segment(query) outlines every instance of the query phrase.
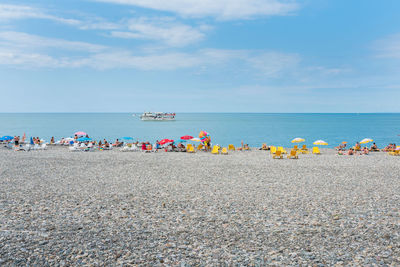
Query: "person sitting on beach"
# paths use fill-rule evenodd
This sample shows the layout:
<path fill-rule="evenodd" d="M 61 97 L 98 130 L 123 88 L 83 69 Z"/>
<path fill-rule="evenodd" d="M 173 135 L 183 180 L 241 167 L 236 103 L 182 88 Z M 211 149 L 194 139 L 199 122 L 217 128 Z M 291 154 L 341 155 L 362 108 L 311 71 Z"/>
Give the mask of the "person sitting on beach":
<path fill-rule="evenodd" d="M 376 143 L 373 143 L 373 144 L 370 148 L 371 151 L 379 151 L 378 147 L 377 147 Z"/>
<path fill-rule="evenodd" d="M 142 151 L 146 151 L 146 144 L 144 141 L 142 144 Z"/>
<path fill-rule="evenodd" d="M 369 151 L 367 147 L 364 147 L 361 152 L 361 155 L 368 155 L 369 153 Z"/>
<path fill-rule="evenodd" d="M 357 142 L 354 148 L 355 151 L 360 151 L 361 150 L 361 146 L 360 146 L 359 142 Z"/>
<path fill-rule="evenodd" d="M 243 148 L 245 150 L 250 150 L 250 148 L 248 144 L 245 144 Z"/>
<path fill-rule="evenodd" d="M 74 138 L 75 141 L 76 139 L 77 141 L 78 137 L 75 133 Z"/>
<path fill-rule="evenodd" d="M 186 152 L 186 149 L 184 145 L 182 144 L 184 143 L 179 143 L 177 147 L 178 149 L 178 151 L 182 152 Z"/>
<path fill-rule="evenodd" d="M 347 155 L 354 155 L 355 153 L 354 149 L 352 148 L 351 147 L 347 153 Z"/>
<path fill-rule="evenodd" d="M 53 136 L 50 141 L 50 144 L 54 144 L 55 143 L 54 136 Z"/>
<path fill-rule="evenodd" d="M 268 150 L 271 148 L 269 147 L 264 143 L 263 143 L 261 148 L 258 150 Z"/>
<path fill-rule="evenodd" d="M 117 138 L 114 144 L 112 144 L 112 146 L 119 147 L 124 143 L 119 142 L 119 138 L 118 140 Z"/>

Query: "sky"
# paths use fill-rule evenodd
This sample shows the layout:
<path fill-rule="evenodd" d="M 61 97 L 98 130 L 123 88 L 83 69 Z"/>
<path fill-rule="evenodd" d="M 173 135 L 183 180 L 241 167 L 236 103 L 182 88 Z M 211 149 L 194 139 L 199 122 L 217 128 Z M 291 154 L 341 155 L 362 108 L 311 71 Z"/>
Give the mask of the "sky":
<path fill-rule="evenodd" d="M 396 0 L 149 0 L 58 0 L 14 1 L 0 0 L 0 112 L 137 112 L 150 111 L 185 112 L 400 112 L 400 1 Z"/>

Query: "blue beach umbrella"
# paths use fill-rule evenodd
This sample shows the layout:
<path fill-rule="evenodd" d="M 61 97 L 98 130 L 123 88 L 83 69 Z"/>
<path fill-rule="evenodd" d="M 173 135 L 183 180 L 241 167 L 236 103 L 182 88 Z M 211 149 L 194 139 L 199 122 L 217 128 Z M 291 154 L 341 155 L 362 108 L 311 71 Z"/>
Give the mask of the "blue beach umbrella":
<path fill-rule="evenodd" d="M 33 145 L 34 145 L 33 139 L 34 138 L 30 137 L 30 144 Z"/>
<path fill-rule="evenodd" d="M 81 137 L 83 138 L 79 138 L 75 141 L 82 142 L 90 141 L 93 139 L 86 137 Z"/>
<path fill-rule="evenodd" d="M 123 140 L 133 140 L 133 138 L 131 137 L 122 137 Z"/>
<path fill-rule="evenodd" d="M 9 136 L 4 136 L 0 138 L 2 139 L 0 140 L 8 141 L 13 139 L 15 137 Z"/>

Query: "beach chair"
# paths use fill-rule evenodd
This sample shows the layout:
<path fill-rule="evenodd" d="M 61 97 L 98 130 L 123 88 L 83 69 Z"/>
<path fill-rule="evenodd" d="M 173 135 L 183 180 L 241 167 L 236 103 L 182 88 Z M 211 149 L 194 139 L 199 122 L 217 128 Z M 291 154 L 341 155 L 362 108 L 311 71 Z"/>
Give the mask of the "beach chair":
<path fill-rule="evenodd" d="M 319 148 L 317 147 L 313 147 L 312 152 L 314 154 L 320 155 L 321 154 Z"/>
<path fill-rule="evenodd" d="M 233 151 L 235 151 L 235 146 L 233 144 L 229 144 L 228 146 L 228 150 Z"/>
<path fill-rule="evenodd" d="M 280 158 L 278 159 L 283 159 L 282 151 L 281 150 L 277 150 L 275 154 L 273 155 L 273 159 Z"/>
<path fill-rule="evenodd" d="M 223 147 L 221 151 L 221 154 L 227 155 L 228 153 L 228 149 L 225 147 Z"/>
<path fill-rule="evenodd" d="M 294 145 L 293 150 L 297 151 L 298 149 L 298 145 Z"/>
<path fill-rule="evenodd" d="M 298 159 L 297 151 L 293 149 L 289 152 L 291 153 L 287 155 L 287 157 L 288 159 L 293 158 L 294 159 Z"/>
<path fill-rule="evenodd" d="M 400 156 L 400 150 L 395 150 L 391 152 L 388 152 L 389 155 L 396 156 Z"/>
<path fill-rule="evenodd" d="M 287 154 L 286 150 L 282 147 L 278 147 L 277 151 L 278 150 L 281 151 L 282 154 Z"/>
<path fill-rule="evenodd" d="M 305 146 L 307 145 L 303 145 L 301 149 L 300 148 L 300 153 L 304 154 L 308 154 L 309 152 L 307 147 Z"/>
<path fill-rule="evenodd" d="M 197 150 L 203 150 L 204 149 L 204 145 L 203 144 L 200 144 L 197 146 Z"/>
<path fill-rule="evenodd" d="M 271 146 L 270 148 L 270 152 L 271 154 L 275 154 L 277 150 L 275 146 Z"/>
<path fill-rule="evenodd" d="M 189 153 L 195 153 L 194 147 L 192 146 L 187 146 L 186 152 Z"/>
<path fill-rule="evenodd" d="M 219 146 L 215 146 L 217 145 L 213 146 L 211 153 L 214 154 L 219 154 Z"/>
<path fill-rule="evenodd" d="M 187 144 L 186 149 L 188 150 L 192 148 L 194 149 L 193 145 L 191 144 Z"/>

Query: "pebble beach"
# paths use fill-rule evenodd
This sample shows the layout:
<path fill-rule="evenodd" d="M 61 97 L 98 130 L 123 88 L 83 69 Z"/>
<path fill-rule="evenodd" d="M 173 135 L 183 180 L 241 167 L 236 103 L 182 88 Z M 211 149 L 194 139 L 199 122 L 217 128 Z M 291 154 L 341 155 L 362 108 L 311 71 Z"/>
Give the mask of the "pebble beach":
<path fill-rule="evenodd" d="M 272 159 L 269 152 L 256 150 L 231 152 L 227 155 L 214 155 L 203 152 L 190 153 L 166 152 L 153 153 L 109 151 L 83 152 L 70 152 L 64 147 L 51 147 L 43 151 L 16 152 L 0 147 L 0 265 L 9 266 L 218 266 L 400 266 L 400 158 L 382 152 L 353 156 L 338 156 L 332 149 L 321 149 L 322 155 L 303 154 L 297 159 Z"/>

